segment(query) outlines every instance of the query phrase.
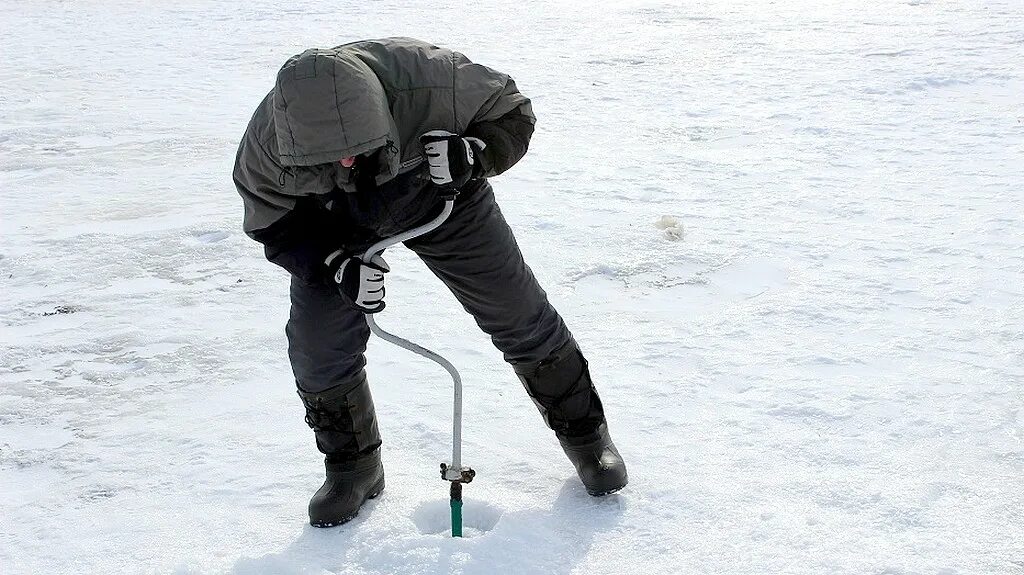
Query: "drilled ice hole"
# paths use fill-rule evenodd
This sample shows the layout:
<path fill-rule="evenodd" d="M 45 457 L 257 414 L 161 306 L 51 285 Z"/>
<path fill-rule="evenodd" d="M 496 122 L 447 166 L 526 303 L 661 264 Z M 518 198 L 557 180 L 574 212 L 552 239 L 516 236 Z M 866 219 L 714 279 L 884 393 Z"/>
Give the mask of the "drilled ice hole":
<path fill-rule="evenodd" d="M 451 534 L 451 513 L 450 500 L 441 500 L 424 502 L 415 509 L 412 516 L 415 524 L 421 533 L 428 534 Z M 474 500 L 465 500 L 462 508 L 463 522 L 463 537 L 472 537 L 482 535 L 493 529 L 500 519 L 503 512 L 498 508 L 483 502 Z"/>

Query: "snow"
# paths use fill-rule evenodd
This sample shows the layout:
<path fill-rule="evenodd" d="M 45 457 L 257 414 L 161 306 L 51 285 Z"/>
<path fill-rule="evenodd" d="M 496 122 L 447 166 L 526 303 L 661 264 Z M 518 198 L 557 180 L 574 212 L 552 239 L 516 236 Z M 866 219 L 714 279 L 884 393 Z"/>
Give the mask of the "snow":
<path fill-rule="evenodd" d="M 1010 574 L 1024 570 L 1024 217 L 1021 205 L 1024 176 L 1024 5 L 1017 1 L 632 1 L 603 5 L 565 1 L 381 2 L 54 2 L 5 2 L 0 21 L 0 294 L 0 573 L 26 573 L 738 573 Z M 294 390 L 285 351 L 287 280 L 240 231 L 241 205 L 229 178 L 235 147 L 249 117 L 285 58 L 308 47 L 405 34 L 450 46 L 514 76 L 541 119 L 528 157 L 493 184 L 530 263 L 587 353 L 632 481 L 619 495 L 589 498 L 510 370 L 435 278 L 405 249 L 389 250 L 389 305 L 380 325 L 442 352 L 461 368 L 466 385 L 465 459 L 479 474 L 466 489 L 466 539 L 445 535 L 447 490 L 436 469 L 450 454 L 450 383 L 435 365 L 375 340 L 369 348 L 370 372 L 385 443 L 386 491 L 347 526 L 321 531 L 305 525 L 305 504 L 322 479 L 322 466 Z"/>

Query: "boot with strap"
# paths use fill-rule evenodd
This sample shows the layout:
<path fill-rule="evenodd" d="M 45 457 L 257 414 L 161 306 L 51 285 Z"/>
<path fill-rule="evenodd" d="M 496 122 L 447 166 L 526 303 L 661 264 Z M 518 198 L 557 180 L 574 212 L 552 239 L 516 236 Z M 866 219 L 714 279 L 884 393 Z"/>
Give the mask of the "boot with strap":
<path fill-rule="evenodd" d="M 575 468 L 588 493 L 593 496 L 607 495 L 623 488 L 629 482 L 624 462 L 609 434 L 601 401 L 593 385 L 587 362 L 575 342 L 571 340 L 545 359 L 536 363 L 514 365 L 515 371 L 549 427 L 554 430 L 563 450 Z"/>
<path fill-rule="evenodd" d="M 342 524 L 354 518 L 365 502 L 378 496 L 384 488 L 384 477 L 380 454 L 381 441 L 375 417 L 374 406 L 364 370 L 346 382 L 318 393 L 307 392 L 300 389 L 298 393 L 306 409 L 306 422 L 314 430 L 318 449 L 325 454 L 326 480 L 309 502 L 310 524 L 315 527 L 330 527 Z"/>

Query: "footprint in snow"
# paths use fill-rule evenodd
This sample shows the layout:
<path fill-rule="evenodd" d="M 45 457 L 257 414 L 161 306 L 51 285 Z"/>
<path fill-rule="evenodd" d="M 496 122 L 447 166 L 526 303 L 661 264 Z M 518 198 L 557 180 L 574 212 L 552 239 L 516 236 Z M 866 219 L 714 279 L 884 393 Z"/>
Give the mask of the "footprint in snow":
<path fill-rule="evenodd" d="M 194 234 L 197 241 L 205 244 L 209 244 L 221 241 L 229 237 L 230 233 L 223 231 L 208 231 L 204 232 L 198 232 Z"/>

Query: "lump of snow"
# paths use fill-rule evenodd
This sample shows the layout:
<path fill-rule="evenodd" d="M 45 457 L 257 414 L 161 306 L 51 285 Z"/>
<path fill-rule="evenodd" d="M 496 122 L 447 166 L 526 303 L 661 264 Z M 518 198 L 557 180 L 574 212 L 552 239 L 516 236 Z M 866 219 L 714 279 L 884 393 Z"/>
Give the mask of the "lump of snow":
<path fill-rule="evenodd" d="M 664 236 L 671 241 L 677 241 L 683 238 L 683 227 L 681 222 L 676 217 L 664 215 L 654 223 L 655 227 L 664 231 Z"/>

